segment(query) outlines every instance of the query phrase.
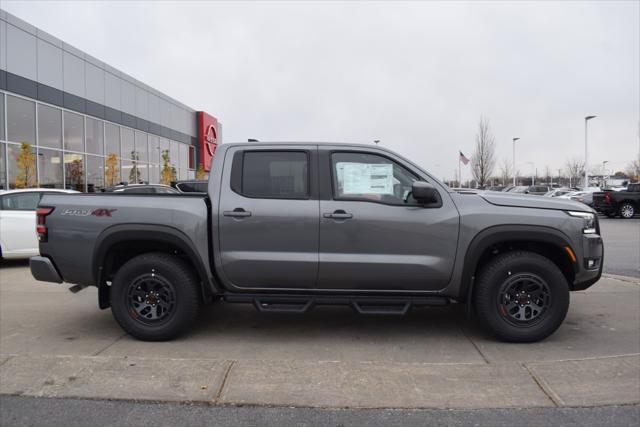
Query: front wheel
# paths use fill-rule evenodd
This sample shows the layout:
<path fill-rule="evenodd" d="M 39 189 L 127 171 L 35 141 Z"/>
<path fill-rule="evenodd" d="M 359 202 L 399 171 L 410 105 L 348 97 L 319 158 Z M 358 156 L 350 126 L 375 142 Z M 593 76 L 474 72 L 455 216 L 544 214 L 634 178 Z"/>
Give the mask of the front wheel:
<path fill-rule="evenodd" d="M 200 303 L 198 281 L 186 263 L 177 257 L 163 253 L 149 253 L 135 257 L 122 266 L 113 280 L 110 295 L 111 308 L 114 317 L 124 331 L 138 339 L 148 341 L 162 341 L 169 340 L 186 331 L 196 318 Z"/>
<path fill-rule="evenodd" d="M 482 325 L 500 339 L 511 342 L 532 342 L 542 340 L 556 331 L 563 321 L 567 313 L 569 304 L 569 289 L 566 279 L 558 267 L 550 260 L 536 253 L 525 251 L 517 251 L 503 254 L 490 261 L 488 265 L 481 270 L 476 282 L 474 300 L 476 312 Z"/>
<path fill-rule="evenodd" d="M 635 207 L 632 203 L 628 202 L 623 202 L 619 209 L 619 215 L 624 219 L 631 219 L 635 214 Z"/>

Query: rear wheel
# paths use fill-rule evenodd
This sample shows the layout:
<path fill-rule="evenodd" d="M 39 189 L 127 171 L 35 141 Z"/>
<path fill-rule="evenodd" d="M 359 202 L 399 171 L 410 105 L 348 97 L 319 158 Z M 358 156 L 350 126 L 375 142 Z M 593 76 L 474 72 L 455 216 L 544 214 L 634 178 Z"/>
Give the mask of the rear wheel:
<path fill-rule="evenodd" d="M 623 202 L 620 207 L 619 210 L 619 215 L 624 219 L 631 219 L 635 214 L 635 206 L 630 202 Z"/>
<path fill-rule="evenodd" d="M 490 261 L 477 277 L 474 300 L 477 314 L 483 326 L 500 339 L 512 342 L 532 342 L 541 340 L 552 334 L 562 323 L 567 313 L 569 304 L 569 288 L 565 277 L 556 265 L 548 259 L 536 253 L 525 251 L 517 251 L 501 255 Z"/>
<path fill-rule="evenodd" d="M 197 315 L 200 303 L 198 281 L 187 265 L 180 258 L 164 253 L 150 253 L 137 256 L 120 268 L 113 281 L 111 289 L 111 309 L 116 320 L 125 331 L 136 338 L 147 341 L 162 341 L 171 339 L 184 332 L 190 327 Z"/>

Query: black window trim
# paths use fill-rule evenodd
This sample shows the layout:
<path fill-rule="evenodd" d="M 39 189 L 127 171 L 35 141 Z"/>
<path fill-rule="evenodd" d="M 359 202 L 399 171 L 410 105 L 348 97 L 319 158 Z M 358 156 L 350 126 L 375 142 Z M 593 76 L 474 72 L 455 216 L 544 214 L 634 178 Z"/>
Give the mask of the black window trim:
<path fill-rule="evenodd" d="M 397 204 L 380 201 L 361 198 L 336 197 L 335 183 L 336 183 L 334 167 L 333 166 L 333 155 L 342 153 L 353 154 L 365 154 L 377 156 L 384 158 L 401 167 L 407 170 L 421 181 L 432 183 L 427 180 L 415 171 L 389 156 L 382 153 L 363 150 L 355 150 L 351 149 L 347 150 L 328 150 L 328 164 L 330 171 L 329 175 L 331 192 L 330 193 L 330 200 L 335 201 L 346 201 L 372 203 L 396 207 L 409 207 L 432 208 L 439 208 L 443 206 L 441 193 L 436 189 L 436 193 L 439 201 L 428 204 L 415 203 Z"/>
<path fill-rule="evenodd" d="M 230 187 L 233 192 L 243 197 L 251 199 L 276 200 L 315 200 L 313 192 L 312 170 L 313 168 L 311 150 L 303 149 L 269 148 L 261 149 L 250 149 L 242 149 L 238 150 L 233 154 L 230 178 Z M 276 197 L 258 196 L 252 196 L 243 193 L 243 184 L 244 158 L 246 153 L 260 153 L 262 152 L 274 152 L 297 153 L 303 153 L 306 155 L 307 167 L 307 182 L 306 197 L 288 197 L 280 196 Z"/>

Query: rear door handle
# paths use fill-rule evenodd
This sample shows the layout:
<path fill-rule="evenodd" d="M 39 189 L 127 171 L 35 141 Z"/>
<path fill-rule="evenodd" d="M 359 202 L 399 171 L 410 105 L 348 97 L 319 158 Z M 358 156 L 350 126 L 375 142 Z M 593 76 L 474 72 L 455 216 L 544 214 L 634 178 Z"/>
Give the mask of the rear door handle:
<path fill-rule="evenodd" d="M 236 208 L 232 211 L 225 211 L 224 210 L 223 215 L 229 217 L 248 217 L 252 216 L 250 211 L 246 211 L 242 208 Z"/>
<path fill-rule="evenodd" d="M 347 213 L 343 210 L 337 210 L 332 213 L 324 213 L 323 216 L 324 218 L 341 219 L 350 219 L 354 216 L 350 213 Z"/>

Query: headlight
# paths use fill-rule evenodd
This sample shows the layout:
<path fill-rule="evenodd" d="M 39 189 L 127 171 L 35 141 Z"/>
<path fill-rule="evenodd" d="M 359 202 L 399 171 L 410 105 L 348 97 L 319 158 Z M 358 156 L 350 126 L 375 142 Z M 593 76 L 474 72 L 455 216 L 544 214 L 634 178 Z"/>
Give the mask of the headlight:
<path fill-rule="evenodd" d="M 596 219 L 593 213 L 577 211 L 567 211 L 567 215 L 568 214 L 573 217 L 582 218 L 584 222 L 583 229 L 584 234 L 596 234 Z"/>

